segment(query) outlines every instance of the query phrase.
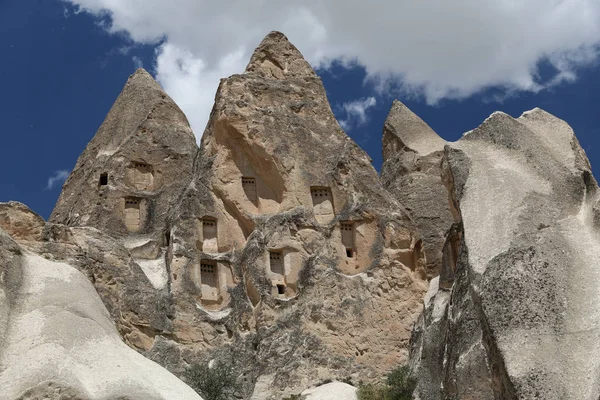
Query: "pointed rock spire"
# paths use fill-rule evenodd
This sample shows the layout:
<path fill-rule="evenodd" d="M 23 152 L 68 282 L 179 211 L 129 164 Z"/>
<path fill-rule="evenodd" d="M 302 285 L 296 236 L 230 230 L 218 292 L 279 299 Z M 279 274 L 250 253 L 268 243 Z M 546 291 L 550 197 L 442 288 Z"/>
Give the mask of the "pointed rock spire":
<path fill-rule="evenodd" d="M 420 230 L 427 261 L 427 274 L 432 278 L 444 271 L 443 252 L 446 233 L 455 221 L 450 204 L 448 191 L 442 178 L 444 174 L 441 167 L 445 142 L 420 118 L 399 101 L 395 99 L 386 120 L 383 132 L 383 152 L 384 162 L 381 172 L 381 180 L 384 186 L 402 202 L 411 213 Z"/>
<path fill-rule="evenodd" d="M 264 38 L 253 54 L 249 63 L 246 68 L 246 72 L 251 72 L 256 73 L 264 77 L 283 79 L 294 77 L 296 78 L 305 76 L 316 77 L 316 74 L 310 65 L 304 58 L 300 52 L 288 39 L 282 32 L 272 31 Z"/>
<path fill-rule="evenodd" d="M 197 148 L 194 135 L 184 114 L 147 71 L 139 68 L 128 80 L 103 123 L 82 154 L 65 185 L 49 221 L 73 226 L 86 225 L 105 230 L 113 234 L 142 233 L 153 233 L 165 226 L 166 211 L 179 195 L 180 190 L 188 184 L 191 177 L 193 161 Z"/>
<path fill-rule="evenodd" d="M 420 118 L 402 103 L 398 100 L 394 100 L 390 111 L 385 122 L 383 142 L 384 160 L 398 151 L 398 146 L 404 146 L 422 155 L 426 155 L 432 152 L 442 150 L 446 142 L 440 137 Z"/>

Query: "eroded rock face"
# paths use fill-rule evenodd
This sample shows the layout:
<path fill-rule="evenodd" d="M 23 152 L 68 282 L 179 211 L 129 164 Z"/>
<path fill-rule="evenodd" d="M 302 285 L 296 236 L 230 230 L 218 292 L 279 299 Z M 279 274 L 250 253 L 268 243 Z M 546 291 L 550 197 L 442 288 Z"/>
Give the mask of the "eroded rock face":
<path fill-rule="evenodd" d="M 432 287 L 421 323 L 415 331 L 413 361 L 419 376 L 426 377 L 419 382 L 419 399 L 457 398 L 500 399 L 597 399 L 600 394 L 600 382 L 597 358 L 589 356 L 598 352 L 600 341 L 596 305 L 599 301 L 597 265 L 600 243 L 596 214 L 599 193 L 586 157 L 571 129 L 565 122 L 539 109 L 535 109 L 516 119 L 502 113 L 495 113 L 479 127 L 446 147 L 445 154 L 454 182 L 453 191 L 459 204 L 463 237 L 454 285 L 450 291 Z"/>
<path fill-rule="evenodd" d="M 14 240 L 21 241 L 38 241 L 42 239 L 45 223 L 44 219 L 35 213 L 22 203 L 12 201 L 5 203 L 0 203 L 0 228 L 4 229 Z"/>
<path fill-rule="evenodd" d="M 176 308 L 174 336 L 160 345 L 177 349 L 175 355 L 191 351 L 203 360 L 212 357 L 232 358 L 247 381 L 248 393 L 263 399 L 295 394 L 323 380 L 353 376 L 366 380 L 377 378 L 406 358 L 411 327 L 425 289 L 423 256 L 413 223 L 401 204 L 382 187 L 367 155 L 342 131 L 332 113 L 320 80 L 295 47 L 277 31 L 267 36 L 255 52 L 245 72 L 222 80 L 195 166 L 196 176 L 172 214 L 168 258 L 171 288 Z"/>
<path fill-rule="evenodd" d="M 143 69 L 132 75 L 105 121 L 79 159 L 62 192 L 49 224 L 17 204 L 0 205 L 0 223 L 12 234 L 23 236 L 20 244 L 37 257 L 30 264 L 59 270 L 66 265 L 76 268 L 90 280 L 126 344 L 181 377 L 190 364 L 217 359 L 234 365 L 241 388 L 237 395 L 244 398 L 279 399 L 332 379 L 376 380 L 407 358 L 409 337 L 426 289 L 424 253 L 415 225 L 399 201 L 382 187 L 368 156 L 341 129 L 332 113 L 320 80 L 296 48 L 281 33 L 273 32 L 262 41 L 244 73 L 222 80 L 200 150 L 196 145 L 184 115 Z M 81 385 L 51 381 L 51 387 L 42 390 L 74 391 L 72 396 L 80 396 Z"/>
<path fill-rule="evenodd" d="M 50 222 L 73 226 L 92 226 L 113 235 L 142 234 L 154 235 L 152 241 L 161 240 L 163 236 L 156 233 L 166 230 L 166 214 L 177 202 L 179 196 L 191 179 L 193 162 L 197 149 L 194 136 L 183 113 L 145 70 L 139 69 L 130 78 L 101 126 L 78 160 L 76 165 L 63 187 L 60 197 L 50 218 Z"/>
<path fill-rule="evenodd" d="M 446 240 L 446 235 L 453 223 L 459 219 L 453 200 L 449 194 L 448 186 L 451 185 L 443 160 L 445 142 L 423 121 L 399 101 L 395 100 L 385 122 L 383 134 L 383 155 L 384 161 L 381 173 L 381 181 L 385 187 L 399 199 L 413 217 L 419 229 L 426 256 L 426 273 L 430 279 L 440 274 L 443 263 L 442 249 Z"/>
<path fill-rule="evenodd" d="M 85 276 L 74 267 L 66 263 L 48 260 L 18 245 L 0 228 L 0 391 L 3 399 L 76 399 L 81 400 L 126 398 L 143 400 L 150 399 L 201 399 L 194 391 L 166 370 L 126 346 L 121 339 L 108 312 L 93 286 Z"/>

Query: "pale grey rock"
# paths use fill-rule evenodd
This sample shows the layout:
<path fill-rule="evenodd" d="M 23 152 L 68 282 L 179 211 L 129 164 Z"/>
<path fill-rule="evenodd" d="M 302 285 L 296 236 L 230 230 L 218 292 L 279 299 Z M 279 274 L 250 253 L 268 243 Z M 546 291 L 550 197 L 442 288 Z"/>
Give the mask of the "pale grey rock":
<path fill-rule="evenodd" d="M 21 249 L 4 231 L 0 229 L 0 369 L 0 392 L 3 399 L 75 399 L 80 400 L 129 399 L 133 400 L 170 399 L 201 399 L 193 390 L 167 371 L 128 347 L 123 343 L 108 312 L 93 286 L 83 274 L 69 264 L 48 260 L 29 251 Z"/>
<path fill-rule="evenodd" d="M 595 306 L 600 300 L 598 266 L 600 251 L 600 237 L 594 214 L 599 194 L 586 157 L 571 129 L 565 122 L 539 109 L 535 109 L 515 119 L 503 113 L 494 113 L 482 125 L 446 147 L 446 158 L 454 183 L 453 191 L 457 199 L 462 220 L 463 238 L 450 300 L 441 299 L 439 304 L 446 305 L 447 321 L 433 319 L 430 305 L 424 313 L 425 322 L 416 329 L 413 366 L 428 378 L 419 383 L 419 399 L 467 398 L 490 399 L 597 399 L 600 395 L 599 361 L 593 356 L 600 347 L 600 320 Z M 445 349 L 443 358 L 423 356 L 434 352 L 437 356 L 441 347 Z M 428 301 L 438 302 L 439 292 Z M 440 321 L 447 326 L 439 333 Z M 435 374 L 442 377 L 441 381 L 432 378 Z"/>
<path fill-rule="evenodd" d="M 302 396 L 304 400 L 357 400 L 357 389 L 351 385 L 341 382 L 334 381 L 302 392 Z"/>
<path fill-rule="evenodd" d="M 381 182 L 410 212 L 418 227 L 426 256 L 426 274 L 430 279 L 440 274 L 443 262 L 442 252 L 448 231 L 459 218 L 448 190 L 450 183 L 443 164 L 444 147 L 445 143 L 428 125 L 399 101 L 395 100 L 385 122 L 383 133 L 383 163 L 381 173 Z"/>

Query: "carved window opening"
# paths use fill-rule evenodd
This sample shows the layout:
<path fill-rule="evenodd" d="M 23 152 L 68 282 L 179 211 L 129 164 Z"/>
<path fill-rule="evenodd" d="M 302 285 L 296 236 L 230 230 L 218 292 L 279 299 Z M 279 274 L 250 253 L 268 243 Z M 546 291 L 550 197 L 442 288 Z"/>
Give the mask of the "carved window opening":
<path fill-rule="evenodd" d="M 200 283 L 216 289 L 218 286 L 217 270 L 216 265 L 217 264 L 207 261 L 202 260 L 200 267 Z"/>
<path fill-rule="evenodd" d="M 286 289 L 285 285 L 279 284 L 277 285 L 275 286 L 277 286 L 277 290 L 279 295 L 284 295 L 285 293 L 285 287 Z"/>
<path fill-rule="evenodd" d="M 242 177 L 242 186 L 245 193 L 248 199 L 253 202 L 256 203 L 258 198 L 257 194 L 256 183 L 256 179 L 253 177 Z"/>
<path fill-rule="evenodd" d="M 217 220 L 213 218 L 207 217 L 202 218 L 202 234 L 203 238 L 202 247 L 202 251 L 208 253 L 218 253 L 217 228 Z"/>
<path fill-rule="evenodd" d="M 99 186 L 104 186 L 108 185 L 108 173 L 103 173 L 100 175 L 99 182 Z"/>
<path fill-rule="evenodd" d="M 313 206 L 314 213 L 316 217 L 330 217 L 334 215 L 333 199 L 330 188 L 326 187 L 311 187 L 311 194 Z"/>
<path fill-rule="evenodd" d="M 132 163 L 132 175 L 131 179 L 134 187 L 139 190 L 152 190 L 154 182 L 153 170 L 152 165 L 137 161 Z"/>
<path fill-rule="evenodd" d="M 270 251 L 269 254 L 270 269 L 272 273 L 277 274 L 283 276 L 285 275 L 284 264 L 284 259 L 282 253 L 277 251 Z"/>
<path fill-rule="evenodd" d="M 355 224 L 352 222 L 346 221 L 340 223 L 340 226 L 342 243 L 346 250 L 346 254 L 347 258 L 354 258 L 356 254 L 355 237 Z"/>
<path fill-rule="evenodd" d="M 137 198 L 126 198 L 124 211 L 125 217 L 125 224 L 127 228 L 130 232 L 135 232 L 139 231 L 141 223 L 141 218 L 140 205 L 141 199 Z"/>

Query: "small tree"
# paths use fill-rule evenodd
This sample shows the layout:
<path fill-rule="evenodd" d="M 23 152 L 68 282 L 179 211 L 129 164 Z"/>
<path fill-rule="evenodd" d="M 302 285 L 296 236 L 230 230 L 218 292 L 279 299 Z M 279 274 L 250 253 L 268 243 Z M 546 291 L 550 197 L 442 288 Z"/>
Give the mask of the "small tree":
<path fill-rule="evenodd" d="M 237 387 L 235 375 L 231 366 L 221 362 L 217 361 L 212 366 L 201 364 L 195 364 L 188 369 L 185 374 L 186 382 L 199 394 L 206 400 L 228 400 L 232 399 Z"/>

